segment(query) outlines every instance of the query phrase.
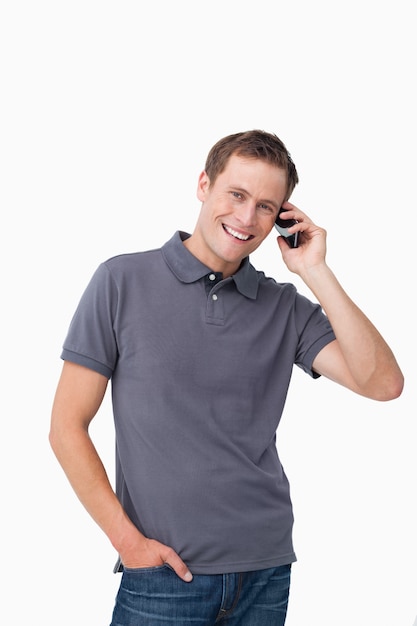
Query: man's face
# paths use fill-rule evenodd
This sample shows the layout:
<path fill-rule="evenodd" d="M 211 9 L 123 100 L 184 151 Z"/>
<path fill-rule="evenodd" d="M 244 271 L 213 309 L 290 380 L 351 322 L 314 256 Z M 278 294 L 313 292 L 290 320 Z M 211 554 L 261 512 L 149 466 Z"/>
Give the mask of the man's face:
<path fill-rule="evenodd" d="M 218 176 L 213 185 L 204 171 L 200 176 L 198 186 L 197 195 L 202 205 L 194 234 L 185 242 L 190 251 L 205 264 L 215 271 L 222 272 L 225 277 L 231 275 L 239 268 L 241 261 L 259 246 L 272 229 L 277 213 L 285 198 L 287 181 L 285 171 L 262 160 L 242 157 L 233 155 L 229 160 L 225 170 Z"/>

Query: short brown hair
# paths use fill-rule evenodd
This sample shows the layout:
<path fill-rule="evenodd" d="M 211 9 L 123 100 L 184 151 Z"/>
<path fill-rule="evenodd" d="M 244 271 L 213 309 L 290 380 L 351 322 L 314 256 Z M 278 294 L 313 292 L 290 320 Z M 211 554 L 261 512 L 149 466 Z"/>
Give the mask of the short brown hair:
<path fill-rule="evenodd" d="M 259 130 L 252 130 L 229 135 L 219 140 L 211 149 L 207 157 L 205 166 L 205 170 L 210 180 L 210 184 L 214 183 L 218 175 L 226 168 L 228 161 L 232 155 L 244 156 L 255 159 L 261 159 L 286 171 L 287 175 L 287 190 L 286 199 L 287 201 L 299 180 L 295 165 L 284 143 L 274 134 Z"/>

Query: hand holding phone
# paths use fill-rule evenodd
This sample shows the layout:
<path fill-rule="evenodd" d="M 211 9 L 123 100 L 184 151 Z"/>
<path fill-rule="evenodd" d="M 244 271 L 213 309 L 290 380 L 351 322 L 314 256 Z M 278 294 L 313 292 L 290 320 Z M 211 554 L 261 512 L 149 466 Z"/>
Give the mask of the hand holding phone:
<path fill-rule="evenodd" d="M 297 248 L 298 244 L 299 232 L 289 234 L 288 228 L 298 223 L 298 221 L 294 219 L 283 220 L 279 215 L 286 210 L 282 206 L 278 213 L 277 217 L 275 221 L 275 227 L 279 233 L 283 236 L 288 245 L 292 248 Z"/>

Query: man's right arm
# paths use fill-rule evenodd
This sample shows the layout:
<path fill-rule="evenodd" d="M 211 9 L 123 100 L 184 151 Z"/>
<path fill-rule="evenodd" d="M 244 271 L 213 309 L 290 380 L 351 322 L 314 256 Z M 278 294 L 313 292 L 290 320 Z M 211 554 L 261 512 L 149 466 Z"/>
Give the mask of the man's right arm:
<path fill-rule="evenodd" d="M 173 549 L 157 541 L 144 537 L 129 519 L 112 488 L 103 464 L 89 435 L 89 425 L 99 409 L 105 394 L 108 381 L 106 377 L 90 369 L 71 362 L 65 361 L 57 388 L 53 405 L 49 438 L 51 446 L 78 498 L 92 517 L 105 533 L 119 554 L 125 567 L 151 567 L 168 563 L 184 581 L 192 580 L 187 567 Z"/>

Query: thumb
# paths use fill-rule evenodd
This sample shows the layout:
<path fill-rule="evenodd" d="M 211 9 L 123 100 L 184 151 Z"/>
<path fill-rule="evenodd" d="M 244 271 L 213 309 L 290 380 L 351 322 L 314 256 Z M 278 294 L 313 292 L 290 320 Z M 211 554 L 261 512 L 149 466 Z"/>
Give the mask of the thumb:
<path fill-rule="evenodd" d="M 284 253 L 288 251 L 288 244 L 289 243 L 285 242 L 284 237 L 280 235 L 280 236 L 277 237 L 277 243 L 280 250 L 283 256 L 284 256 Z"/>
<path fill-rule="evenodd" d="M 164 560 L 166 564 L 170 566 L 179 577 L 186 582 L 191 582 L 193 578 L 192 574 L 189 569 L 184 562 L 172 548 L 164 556 Z"/>

